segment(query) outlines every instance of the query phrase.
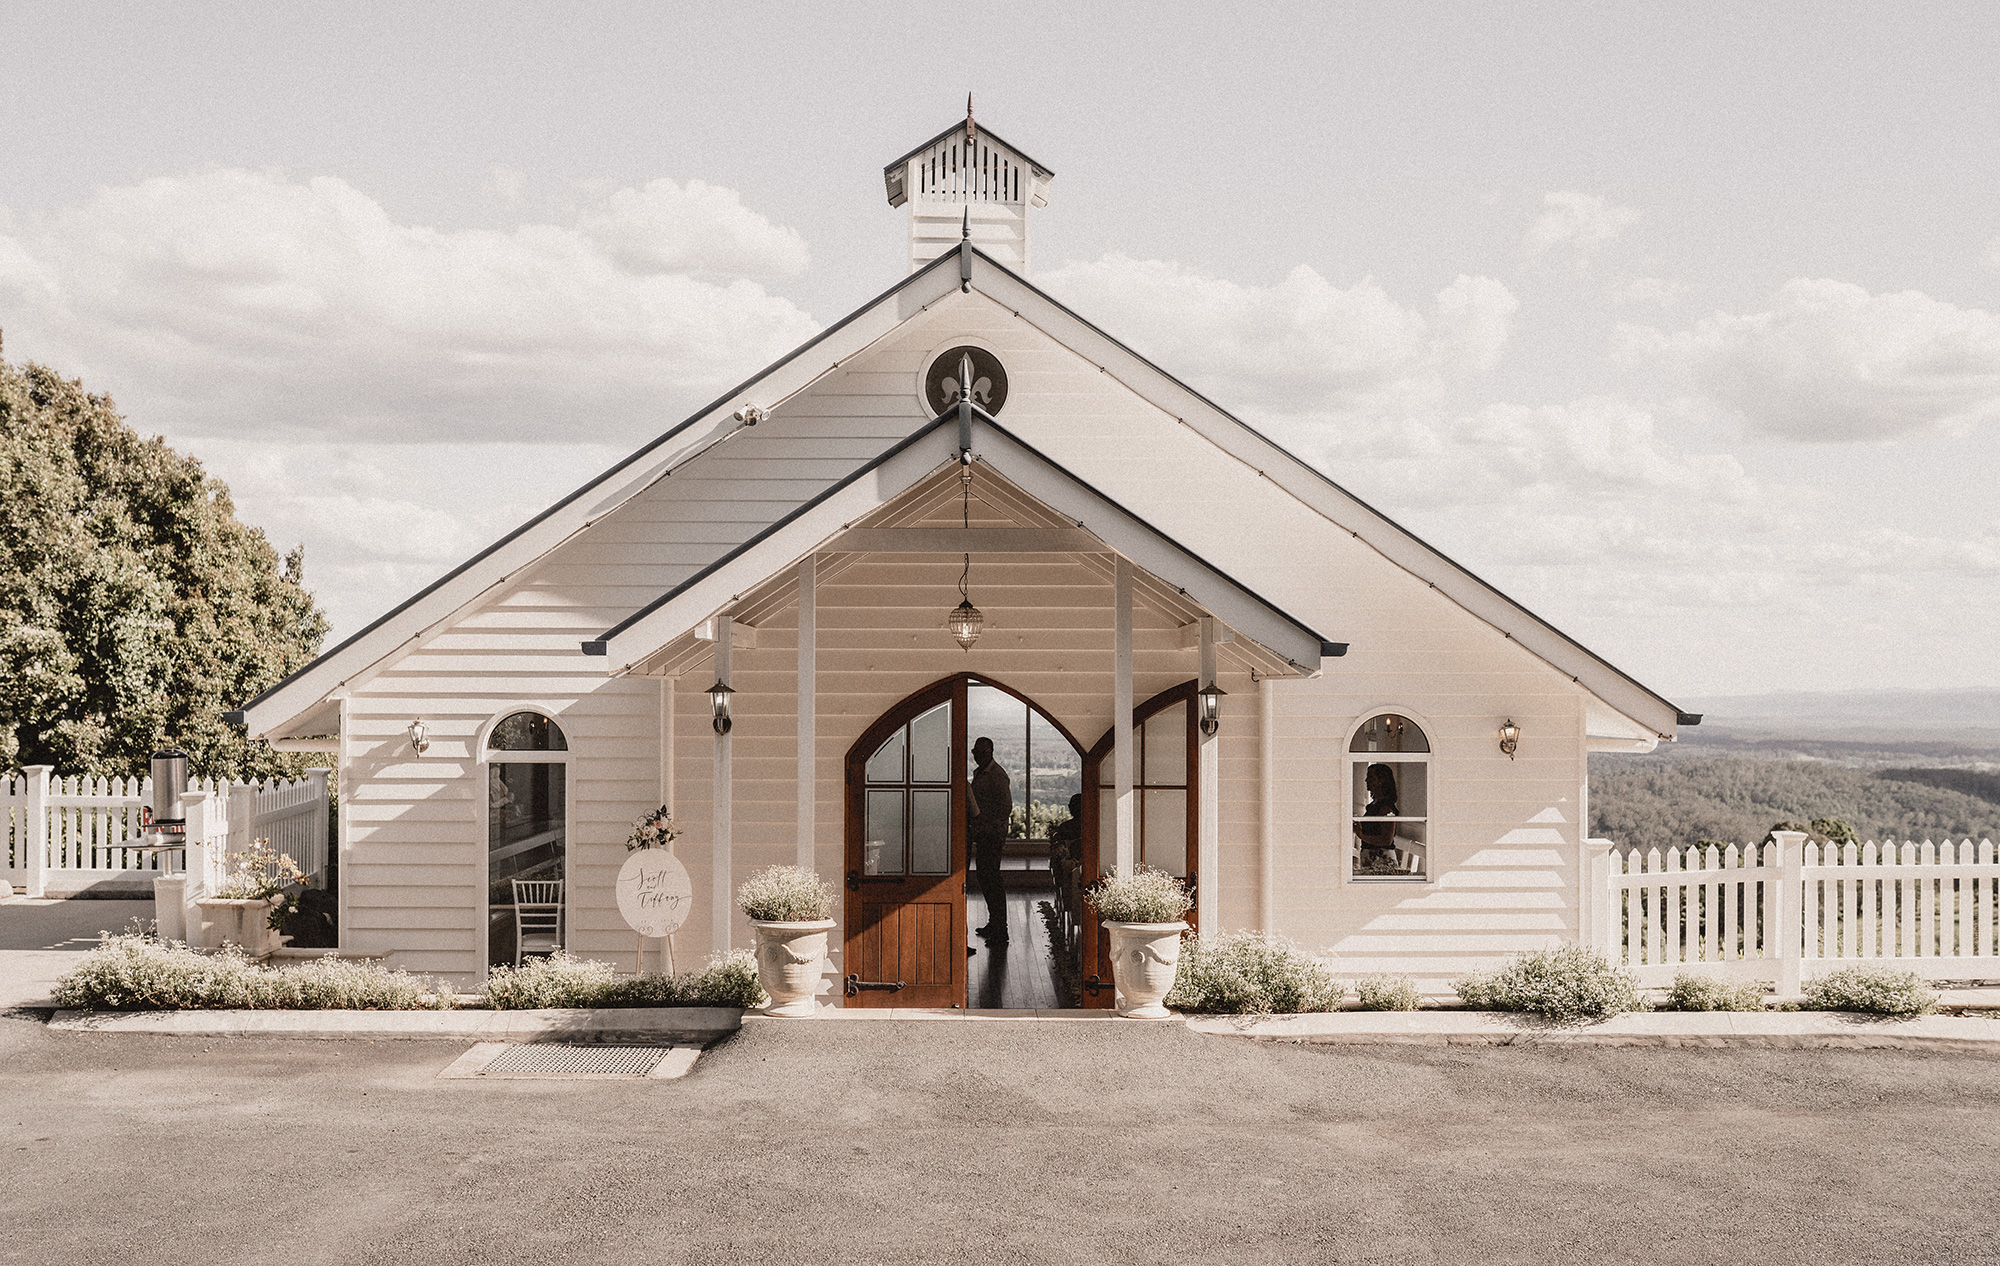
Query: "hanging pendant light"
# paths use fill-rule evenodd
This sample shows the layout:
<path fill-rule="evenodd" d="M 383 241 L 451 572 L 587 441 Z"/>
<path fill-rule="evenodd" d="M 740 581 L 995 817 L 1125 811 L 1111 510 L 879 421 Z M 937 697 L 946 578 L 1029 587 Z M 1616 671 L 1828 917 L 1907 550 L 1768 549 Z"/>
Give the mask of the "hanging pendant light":
<path fill-rule="evenodd" d="M 961 602 L 949 613 L 946 626 L 963 650 L 969 651 L 980 636 L 984 621 L 983 613 L 970 601 L 968 588 L 970 556 L 968 552 L 964 557 L 964 566 L 959 583 Z M 972 473 L 969 465 L 961 469 L 962 503 L 962 525 L 969 531 L 969 495 Z"/>

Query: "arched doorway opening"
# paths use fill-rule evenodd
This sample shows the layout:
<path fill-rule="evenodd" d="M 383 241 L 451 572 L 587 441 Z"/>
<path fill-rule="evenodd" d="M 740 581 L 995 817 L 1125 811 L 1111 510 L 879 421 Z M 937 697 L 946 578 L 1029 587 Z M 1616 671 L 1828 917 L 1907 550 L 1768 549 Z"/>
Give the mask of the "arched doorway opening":
<path fill-rule="evenodd" d="M 964 672 L 934 683 L 887 710 L 851 747 L 846 760 L 844 993 L 848 1006 L 963 1007 L 1043 1007 L 1072 1005 L 1080 944 L 1052 931 L 1040 908 L 1056 900 L 1050 861 L 1051 836 L 1081 838 L 1071 814 L 1082 805 L 1083 751 L 1071 733 L 1027 696 L 989 677 Z M 999 847 L 1000 875 L 975 876 L 971 822 L 980 803 L 994 816 L 996 786 L 1004 798 L 1006 826 Z M 982 738 L 991 742 L 991 771 L 981 775 L 975 753 Z M 996 932 L 983 938 L 970 930 L 990 921 Z"/>
<path fill-rule="evenodd" d="M 1134 862 L 1184 877 L 1192 890 L 1198 886 L 1199 746 L 1195 700 L 1200 683 L 1192 679 L 1157 694 L 1134 708 Z M 1113 868 L 1116 848 L 1114 809 L 1113 726 L 1093 746 L 1084 760 L 1083 785 L 1097 790 L 1083 801 L 1081 885 L 1088 887 Z M 1081 1006 L 1110 1008 L 1114 999 L 1107 937 L 1098 921 L 1084 911 L 1080 951 L 1082 968 Z M 1192 925 L 1197 917 L 1191 910 L 1187 919 Z"/>

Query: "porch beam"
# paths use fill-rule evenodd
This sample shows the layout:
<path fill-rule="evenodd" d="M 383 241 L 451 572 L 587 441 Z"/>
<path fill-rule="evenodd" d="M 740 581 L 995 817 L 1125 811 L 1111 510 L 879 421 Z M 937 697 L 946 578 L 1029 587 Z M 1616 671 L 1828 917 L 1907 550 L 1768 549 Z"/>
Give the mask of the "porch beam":
<path fill-rule="evenodd" d="M 816 756 L 816 555 L 806 554 L 797 568 L 798 615 L 797 622 L 797 865 L 808 870 L 815 869 Z"/>
<path fill-rule="evenodd" d="M 1090 533 L 1081 529 L 941 528 L 857 528 L 846 531 L 826 544 L 829 552 L 925 554 L 1002 553 L 1110 553 L 1110 547 Z"/>
<path fill-rule="evenodd" d="M 1131 876 L 1135 865 L 1134 761 L 1132 653 L 1133 635 L 1132 612 L 1132 564 L 1121 555 L 1116 559 L 1114 577 L 1114 703 L 1113 730 L 1115 863 L 1118 876 Z"/>
<path fill-rule="evenodd" d="M 712 944 L 717 953 L 730 949 L 732 905 L 732 784 L 731 735 L 726 732 L 715 736 L 712 790 L 712 839 L 711 852 Z M 724 614 L 715 618 L 714 661 L 718 680 L 726 685 L 731 684 L 732 618 Z"/>

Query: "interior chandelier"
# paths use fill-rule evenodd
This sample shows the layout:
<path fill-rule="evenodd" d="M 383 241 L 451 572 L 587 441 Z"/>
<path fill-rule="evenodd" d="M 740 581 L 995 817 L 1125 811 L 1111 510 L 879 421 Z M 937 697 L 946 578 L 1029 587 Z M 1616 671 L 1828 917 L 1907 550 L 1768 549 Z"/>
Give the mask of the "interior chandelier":
<path fill-rule="evenodd" d="M 970 558 L 969 552 L 964 555 L 964 566 L 959 583 L 961 602 L 949 613 L 947 627 L 962 649 L 969 651 L 980 636 L 984 621 L 982 612 L 970 602 L 968 589 Z M 969 494 L 972 474 L 969 466 L 961 470 L 962 500 L 962 525 L 969 531 Z"/>

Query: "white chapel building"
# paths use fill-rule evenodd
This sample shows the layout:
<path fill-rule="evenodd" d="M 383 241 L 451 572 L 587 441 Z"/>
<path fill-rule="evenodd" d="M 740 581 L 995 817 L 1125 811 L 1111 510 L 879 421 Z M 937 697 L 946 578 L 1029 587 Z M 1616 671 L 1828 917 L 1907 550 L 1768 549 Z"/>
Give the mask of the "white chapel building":
<path fill-rule="evenodd" d="M 618 914 L 613 888 L 635 820 L 670 805 L 695 901 L 671 948 L 678 969 L 751 939 L 733 890 L 755 867 L 809 865 L 840 891 L 828 1001 L 843 1006 L 1111 1006 L 1104 948 L 1075 888 L 1135 864 L 1170 870 L 1195 885 L 1197 933 L 1268 929 L 1330 958 L 1338 975 L 1407 971 L 1431 989 L 1518 952 L 1586 936 L 1587 754 L 1646 750 L 1696 721 L 1422 541 L 1031 283 L 1032 225 L 1050 199 L 1053 172 L 967 117 L 886 168 L 888 202 L 908 212 L 910 272 L 885 292 L 243 707 L 235 718 L 280 749 L 337 752 L 340 945 L 468 984 L 519 956 L 519 885 L 559 881 L 563 942 L 573 954 L 653 970 L 669 947 L 639 940 Z M 1004 911 L 990 911 L 967 857 L 967 802 L 973 743 L 985 737 L 1012 787 Z M 972 934 L 989 917 L 1016 933 L 1001 946 Z"/>

